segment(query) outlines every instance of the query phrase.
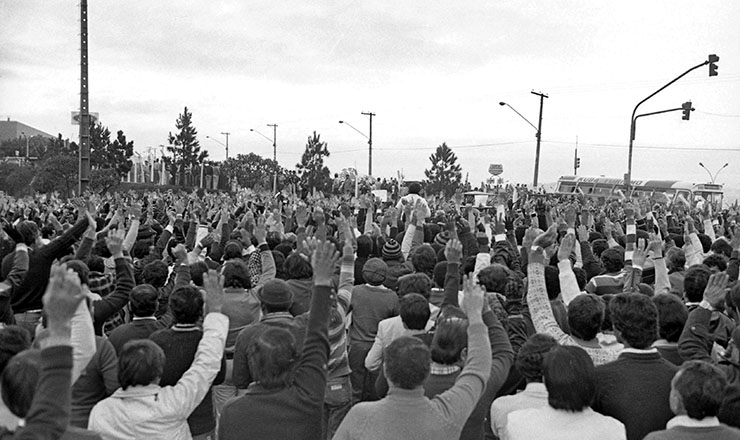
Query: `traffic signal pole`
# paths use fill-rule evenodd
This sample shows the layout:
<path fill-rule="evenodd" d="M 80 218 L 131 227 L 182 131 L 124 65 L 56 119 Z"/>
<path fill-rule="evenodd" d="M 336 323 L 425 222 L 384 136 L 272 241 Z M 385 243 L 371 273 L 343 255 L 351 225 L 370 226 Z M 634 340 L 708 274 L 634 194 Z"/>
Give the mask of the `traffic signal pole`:
<path fill-rule="evenodd" d="M 705 65 L 710 65 L 709 76 L 717 76 L 717 67 L 715 63 L 719 61 L 719 57 L 713 54 L 708 56 L 708 60 L 689 69 L 663 86 L 659 89 L 638 103 L 633 110 L 631 117 L 630 137 L 628 157 L 628 171 L 625 177 L 625 184 L 628 188 L 631 185 L 632 169 L 633 143 L 635 136 L 636 113 L 639 107 L 645 102 L 689 73 Z M 640 116 L 644 116 L 672 111 L 677 109 L 663 111 L 639 115 Z M 683 108 L 681 108 L 677 110 L 683 110 Z"/>

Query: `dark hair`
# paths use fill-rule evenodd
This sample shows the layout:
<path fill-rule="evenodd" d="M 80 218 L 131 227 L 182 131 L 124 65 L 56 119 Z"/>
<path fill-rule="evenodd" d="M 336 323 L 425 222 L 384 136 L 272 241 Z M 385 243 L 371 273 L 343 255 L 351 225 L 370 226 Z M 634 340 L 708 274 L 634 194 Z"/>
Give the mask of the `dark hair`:
<path fill-rule="evenodd" d="M 686 259 L 684 251 L 680 247 L 675 246 L 668 249 L 666 253 L 666 258 L 667 266 L 669 270 L 678 271 L 682 270 L 686 263 Z"/>
<path fill-rule="evenodd" d="M 478 272 L 478 280 L 481 286 L 484 287 L 487 292 L 494 292 L 504 294 L 509 280 L 509 275 L 510 269 L 502 264 L 494 263 Z"/>
<path fill-rule="evenodd" d="M 275 264 L 276 272 L 275 278 L 284 280 L 287 279 L 284 266 L 286 258 L 286 255 L 278 250 L 271 250 L 273 258 Z"/>
<path fill-rule="evenodd" d="M 474 272 L 477 259 L 475 255 L 470 255 L 463 258 L 460 269 L 462 275 L 468 275 Z"/>
<path fill-rule="evenodd" d="M 705 288 L 706 288 L 711 272 L 708 267 L 701 264 L 697 264 L 688 268 L 684 277 L 684 297 L 687 302 L 698 302 L 702 301 Z"/>
<path fill-rule="evenodd" d="M 605 294 L 600 296 L 605 305 L 605 310 L 604 317 L 602 322 L 601 331 L 609 331 L 613 330 L 613 327 L 611 317 L 610 308 L 610 304 L 615 295 L 616 294 Z"/>
<path fill-rule="evenodd" d="M 408 188 L 409 194 L 419 194 L 422 188 L 420 184 L 416 182 L 413 182 L 409 184 Z"/>
<path fill-rule="evenodd" d="M 594 375 L 594 365 L 590 357 L 582 348 L 575 346 L 558 346 L 551 348 L 544 358 L 543 367 L 544 382 L 548 392 L 548 402 L 551 408 L 573 412 L 581 412 L 590 406 L 595 396 L 596 390 Z"/>
<path fill-rule="evenodd" d="M 433 276 L 434 268 L 437 262 L 436 253 L 431 245 L 427 244 L 423 244 L 415 249 L 411 256 L 411 260 L 413 267 L 416 272 L 426 273 L 429 277 Z"/>
<path fill-rule="evenodd" d="M 424 330 L 431 315 L 428 299 L 417 293 L 409 293 L 402 296 L 399 301 L 401 320 L 408 330 Z"/>
<path fill-rule="evenodd" d="M 18 223 L 16 229 L 22 238 L 23 243 L 25 243 L 28 247 L 34 244 L 39 233 L 38 225 L 34 221 L 25 220 Z"/>
<path fill-rule="evenodd" d="M 711 239 L 706 234 L 699 232 L 697 235 L 702 246 L 702 252 L 706 254 L 707 253 L 709 252 L 711 247 L 712 243 Z"/>
<path fill-rule="evenodd" d="M 447 267 L 447 261 L 440 261 L 435 265 L 434 272 L 434 276 L 433 280 L 435 285 L 439 288 L 444 288 L 445 281 L 446 277 Z"/>
<path fill-rule="evenodd" d="M 732 245 L 722 238 L 721 238 L 714 241 L 709 249 L 716 254 L 723 255 L 728 258 L 731 258 L 732 249 Z"/>
<path fill-rule="evenodd" d="M 695 360 L 684 362 L 672 380 L 672 388 L 681 398 L 682 405 L 689 417 L 696 420 L 700 420 L 706 417 L 714 417 L 718 415 L 727 384 L 727 380 L 723 371 L 706 362 Z"/>
<path fill-rule="evenodd" d="M 357 239 L 357 257 L 362 258 L 369 257 L 372 251 L 373 244 L 371 238 L 366 235 L 360 235 Z"/>
<path fill-rule="evenodd" d="M 617 295 L 610 301 L 609 306 L 612 321 L 614 329 L 620 332 L 622 340 L 628 344 L 631 348 L 640 349 L 648 349 L 657 338 L 658 322 L 658 313 L 657 308 L 650 298 L 642 294 L 623 293 Z"/>
<path fill-rule="evenodd" d="M 608 241 L 602 238 L 598 238 L 591 242 L 592 252 L 596 258 L 600 258 L 602 253 L 607 249 L 609 249 Z"/>
<path fill-rule="evenodd" d="M 81 284 L 85 285 L 89 285 L 89 269 L 87 265 L 80 260 L 74 259 L 66 262 L 66 266 L 77 274 L 80 280 Z"/>
<path fill-rule="evenodd" d="M 163 351 L 157 344 L 150 340 L 143 339 L 129 341 L 125 343 L 119 354 L 118 361 L 118 379 L 120 385 L 124 391 L 130 386 L 147 385 L 154 383 L 154 381 L 162 376 L 166 359 Z"/>
<path fill-rule="evenodd" d="M 299 253 L 294 253 L 286 258 L 284 266 L 287 279 L 302 279 L 311 278 L 313 274 L 311 263 L 307 260 Z"/>
<path fill-rule="evenodd" d="M 95 255 L 91 255 L 87 260 L 86 264 L 90 272 L 94 272 L 103 273 L 105 270 L 105 265 L 104 260 L 102 257 Z"/>
<path fill-rule="evenodd" d="M 568 325 L 573 336 L 581 339 L 587 341 L 593 340 L 600 331 L 605 311 L 605 305 L 603 300 L 597 296 L 592 294 L 582 294 L 575 297 L 569 304 L 567 308 L 567 315 Z"/>
<path fill-rule="evenodd" d="M 21 418 L 25 418 L 30 409 L 34 397 L 41 370 L 41 355 L 40 350 L 31 349 L 23 351 L 12 357 L 4 368 L 0 383 L 0 387 L 2 394 L 2 399 L 7 408 L 17 417 Z"/>
<path fill-rule="evenodd" d="M 250 371 L 254 378 L 262 387 L 269 389 L 276 389 L 288 387 L 291 382 L 293 369 L 297 356 L 294 336 L 287 329 L 274 327 L 259 333 L 247 346 L 247 354 Z"/>
<path fill-rule="evenodd" d="M 410 293 L 416 293 L 421 295 L 428 300 L 431 294 L 432 283 L 429 277 L 423 273 L 414 273 L 405 275 L 398 277 L 397 292 L 400 297 Z"/>
<path fill-rule="evenodd" d="M 182 286 L 175 289 L 169 297 L 169 307 L 172 312 L 175 323 L 182 324 L 195 324 L 202 315 L 204 302 L 203 295 L 198 287 L 192 286 Z"/>
<path fill-rule="evenodd" d="M 447 316 L 439 320 L 438 319 L 431 345 L 431 359 L 435 362 L 445 365 L 452 365 L 459 361 L 462 350 L 466 348 L 468 340 L 467 333 L 468 320 L 463 318 L 452 316 Z"/>
<path fill-rule="evenodd" d="M 549 265 L 547 265 L 544 272 L 545 278 L 545 284 L 548 297 L 549 300 L 553 300 L 557 298 L 561 292 L 561 288 L 559 278 L 559 271 L 557 267 Z"/>
<path fill-rule="evenodd" d="M 134 316 L 141 317 L 147 317 L 153 315 L 157 309 L 158 301 L 158 291 L 151 284 L 141 284 L 134 287 L 129 294 L 131 312 Z"/>
<path fill-rule="evenodd" d="M 243 248 L 242 244 L 236 240 L 231 240 L 225 245 L 224 250 L 223 259 L 225 260 L 238 259 L 242 258 Z"/>
<path fill-rule="evenodd" d="M 282 260 L 280 261 L 283 261 L 293 252 L 293 248 L 291 244 L 283 242 L 275 247 L 274 251 L 278 252 L 282 256 Z M 272 254 L 275 255 L 275 253 Z"/>
<path fill-rule="evenodd" d="M 672 294 L 664 294 L 655 295 L 652 300 L 656 307 L 658 312 L 658 327 L 659 336 L 669 342 L 678 342 L 678 341 L 688 317 L 688 309 L 678 297 Z"/>
<path fill-rule="evenodd" d="M 0 329 L 0 372 L 1 374 L 10 359 L 17 354 L 24 350 L 28 349 L 31 345 L 31 336 L 28 330 L 22 327 L 15 325 L 11 325 Z"/>
<path fill-rule="evenodd" d="M 197 286 L 203 287 L 203 277 L 204 273 L 208 272 L 208 265 L 203 261 L 198 261 L 189 265 L 189 270 L 192 282 Z"/>
<path fill-rule="evenodd" d="M 149 241 L 141 240 L 137 240 L 134 245 L 131 254 L 133 258 L 137 259 L 141 259 L 146 257 L 150 252 L 151 244 Z"/>
<path fill-rule="evenodd" d="M 145 265 L 142 271 L 141 277 L 144 283 L 150 284 L 157 288 L 163 287 L 166 283 L 169 275 L 168 267 L 167 264 L 160 260 L 155 260 Z"/>
<path fill-rule="evenodd" d="M 280 234 L 276 231 L 272 230 L 274 231 L 269 231 L 266 236 L 266 242 L 268 246 L 268 249 L 272 250 L 276 248 L 281 242 L 281 238 Z"/>
<path fill-rule="evenodd" d="M 587 274 L 585 270 L 580 267 L 573 267 L 572 269 L 576 278 L 579 289 L 582 291 L 584 290 L 587 283 Z"/>
<path fill-rule="evenodd" d="M 251 289 L 252 287 L 251 279 L 247 264 L 240 260 L 229 260 L 223 266 L 222 271 L 222 275 L 224 279 L 224 287 L 231 288 Z"/>
<path fill-rule="evenodd" d="M 618 272 L 622 270 L 624 266 L 624 256 L 623 252 L 618 248 L 610 248 L 605 250 L 601 254 L 601 260 L 606 272 L 611 273 Z"/>
<path fill-rule="evenodd" d="M 715 267 L 719 272 L 723 272 L 727 269 L 728 263 L 727 259 L 724 255 L 718 254 L 711 254 L 704 259 L 702 263 L 705 266 L 709 268 Z"/>
<path fill-rule="evenodd" d="M 414 389 L 422 385 L 429 375 L 431 358 L 430 350 L 420 339 L 413 337 L 406 336 L 395 339 L 386 349 L 383 356 L 385 371 L 388 380 L 393 384 L 403 389 Z"/>
<path fill-rule="evenodd" d="M 544 358 L 550 349 L 558 345 L 557 341 L 550 335 L 540 333 L 536 333 L 529 337 L 525 343 L 521 347 L 516 355 L 515 366 L 527 382 L 542 382 L 543 371 L 542 370 Z"/>
<path fill-rule="evenodd" d="M 95 243 L 92 250 L 92 254 L 97 255 L 103 258 L 108 258 L 112 256 L 105 240 L 105 238 L 99 238 Z"/>

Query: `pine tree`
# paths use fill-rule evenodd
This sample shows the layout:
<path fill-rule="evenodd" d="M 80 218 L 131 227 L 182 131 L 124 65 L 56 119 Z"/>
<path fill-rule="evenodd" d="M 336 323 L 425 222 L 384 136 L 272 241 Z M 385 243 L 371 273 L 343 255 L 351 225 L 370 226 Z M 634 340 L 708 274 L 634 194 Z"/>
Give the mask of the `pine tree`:
<path fill-rule="evenodd" d="M 441 192 L 448 198 L 452 196 L 461 183 L 462 177 L 461 167 L 457 162 L 457 158 L 454 152 L 443 142 L 429 158 L 432 164 L 430 169 L 424 171 L 428 181 L 427 188 L 427 193 L 438 194 Z"/>
<path fill-rule="evenodd" d="M 110 138 L 111 133 L 108 128 L 99 123 L 96 124 L 92 123 L 90 129 L 90 143 L 91 165 L 94 170 L 103 169 L 109 170 L 114 170 L 119 177 L 124 177 L 131 169 L 133 164 L 130 158 L 134 152 L 134 145 L 133 141 L 128 141 L 122 130 L 118 130 L 116 139 L 111 143 Z"/>
<path fill-rule="evenodd" d="M 166 149 L 173 154 L 173 158 L 165 157 L 165 161 L 170 166 L 173 182 L 179 169 L 180 175 L 180 185 L 184 184 L 186 171 L 192 166 L 197 166 L 201 164 L 208 155 L 208 151 L 201 151 L 197 137 L 197 130 L 192 124 L 192 112 L 188 112 L 187 105 L 176 121 L 176 128 L 180 131 L 175 135 L 170 132 L 168 138 L 169 145 Z"/>
<path fill-rule="evenodd" d="M 324 165 L 324 158 L 330 155 L 326 142 L 320 141 L 320 136 L 314 131 L 312 136 L 308 137 L 307 144 L 300 163 L 296 165 L 301 184 L 304 194 L 314 190 L 321 191 L 330 190 L 332 185 L 329 168 Z"/>

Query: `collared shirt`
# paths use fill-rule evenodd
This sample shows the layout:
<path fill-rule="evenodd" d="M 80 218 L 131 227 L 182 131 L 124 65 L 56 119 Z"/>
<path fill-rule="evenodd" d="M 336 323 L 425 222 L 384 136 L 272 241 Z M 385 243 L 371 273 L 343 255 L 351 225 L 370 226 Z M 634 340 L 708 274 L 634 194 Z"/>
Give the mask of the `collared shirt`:
<path fill-rule="evenodd" d="M 151 320 L 157 321 L 156 320 L 157 318 L 153 316 L 148 316 L 150 317 L 134 317 L 133 316 L 132 321 Z"/>
<path fill-rule="evenodd" d="M 526 385 L 524 390 L 514 395 L 506 396 L 502 396 L 494 400 L 490 408 L 491 418 L 490 416 L 492 431 L 500 438 L 506 438 L 506 427 L 508 415 L 514 411 L 523 409 L 534 408 L 540 408 L 548 405 L 548 393 L 544 384 L 537 382 L 531 382 Z"/>
<path fill-rule="evenodd" d="M 457 365 L 445 365 L 434 362 L 432 362 L 430 366 L 430 374 L 435 375 L 449 375 L 457 372 L 461 370 L 461 367 Z"/>
<path fill-rule="evenodd" d="M 666 426 L 667 430 L 677 426 L 689 427 L 690 428 L 709 427 L 720 426 L 720 422 L 717 417 L 706 417 L 700 420 L 694 419 L 686 415 L 678 415 L 671 419 L 667 422 Z"/>
<path fill-rule="evenodd" d="M 657 348 L 653 347 L 652 347 L 648 349 L 641 349 L 629 348 L 625 347 L 621 352 L 622 353 L 644 354 L 649 354 L 658 353 L 658 352 Z"/>

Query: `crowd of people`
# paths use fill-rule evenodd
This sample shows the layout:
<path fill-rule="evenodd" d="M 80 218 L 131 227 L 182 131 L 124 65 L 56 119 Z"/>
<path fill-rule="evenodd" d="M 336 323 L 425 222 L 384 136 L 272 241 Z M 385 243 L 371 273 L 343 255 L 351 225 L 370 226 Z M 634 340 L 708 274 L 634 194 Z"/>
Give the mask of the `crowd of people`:
<path fill-rule="evenodd" d="M 507 188 L 498 192 L 495 209 L 468 205 L 459 193 L 449 199 L 425 194 L 420 184 L 411 183 L 382 202 L 370 196 L 353 197 L 235 192 L 127 192 L 64 200 L 46 194 L 18 199 L 0 194 L 0 394 L 0 439 L 476 439 L 740 439 L 740 305 L 738 212 L 717 207 L 655 204 L 646 199 L 603 201 L 550 197 Z"/>

